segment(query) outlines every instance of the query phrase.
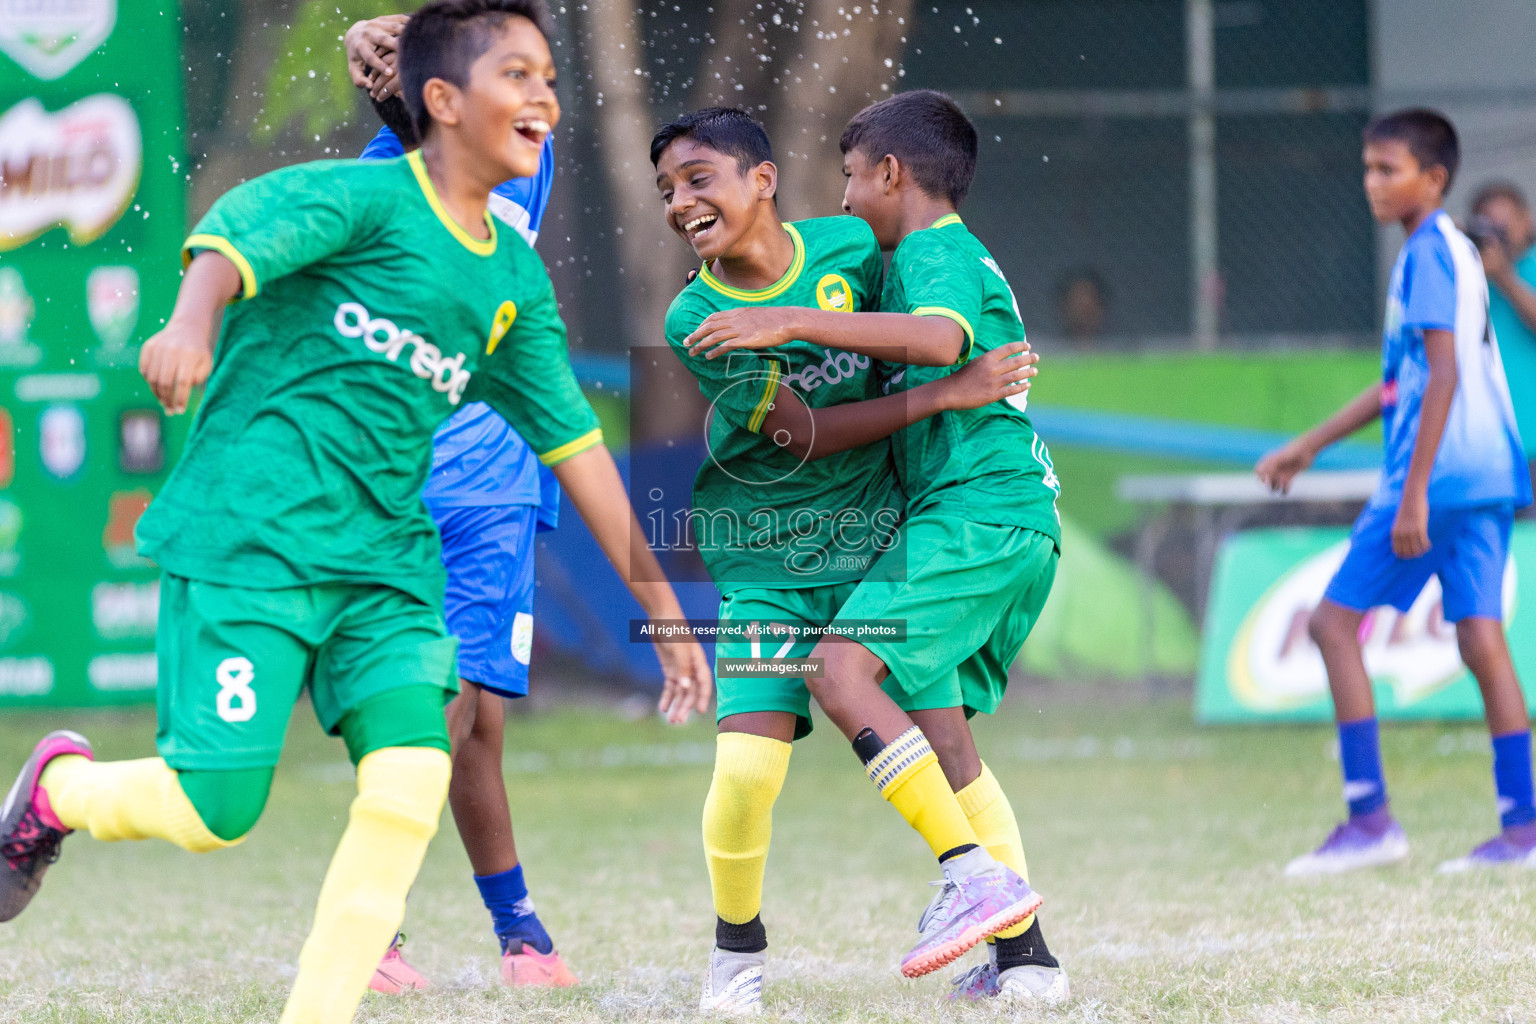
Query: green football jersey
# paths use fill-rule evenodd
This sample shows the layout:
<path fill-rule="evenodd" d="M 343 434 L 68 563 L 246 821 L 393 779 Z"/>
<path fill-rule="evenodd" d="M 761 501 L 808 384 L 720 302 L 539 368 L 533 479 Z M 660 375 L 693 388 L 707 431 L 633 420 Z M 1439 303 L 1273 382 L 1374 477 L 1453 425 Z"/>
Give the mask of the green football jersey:
<path fill-rule="evenodd" d="M 682 342 L 712 312 L 753 305 L 802 306 L 851 311 L 872 309 L 879 295 L 883 259 L 870 227 L 856 218 L 830 216 L 785 225 L 794 240 L 794 259 L 782 279 L 767 288 L 749 292 L 724 285 L 706 267 L 673 301 L 666 318 L 666 338 L 712 405 L 706 430 L 710 455 L 698 471 L 693 492 L 692 537 L 716 585 L 724 592 L 741 587 L 801 588 L 859 580 L 875 556 L 893 544 L 902 506 L 886 441 L 811 461 L 803 460 L 761 432 L 778 390 L 791 387 L 808 407 L 817 408 L 879 397 L 879 383 L 870 358 L 797 341 L 767 351 L 733 351 L 714 360 L 689 354 Z"/>
<path fill-rule="evenodd" d="M 445 213 L 418 154 L 390 161 L 325 161 L 284 168 L 235 188 L 216 203 L 184 245 L 184 259 L 209 248 L 227 256 L 240 270 L 244 295 L 227 310 L 211 376 L 181 459 L 137 527 L 140 551 L 173 575 L 262 590 L 341 580 L 383 583 L 437 605 L 444 591 L 438 532 L 420 497 L 431 463 L 433 431 L 464 402 L 485 401 L 511 424 L 548 465 L 602 442 L 597 420 L 573 376 L 553 288 L 539 258 L 521 237 L 485 217 L 492 237 L 475 240 Z"/>
<path fill-rule="evenodd" d="M 1060 541 L 1060 526 L 1055 504 L 1060 487 L 1044 442 L 1034 431 L 1021 397 L 970 410 L 946 411 L 906 428 L 891 439 L 896 469 L 908 497 L 908 514 L 937 513 L 985 524 L 1029 527 Z M 893 255 L 879 308 L 885 312 L 946 316 L 961 325 L 968 343 L 960 361 L 949 367 L 881 365 L 888 391 L 901 391 L 947 376 L 974 354 L 1024 339 L 1025 332 L 1013 293 L 995 260 L 954 213 L 904 238 Z"/>

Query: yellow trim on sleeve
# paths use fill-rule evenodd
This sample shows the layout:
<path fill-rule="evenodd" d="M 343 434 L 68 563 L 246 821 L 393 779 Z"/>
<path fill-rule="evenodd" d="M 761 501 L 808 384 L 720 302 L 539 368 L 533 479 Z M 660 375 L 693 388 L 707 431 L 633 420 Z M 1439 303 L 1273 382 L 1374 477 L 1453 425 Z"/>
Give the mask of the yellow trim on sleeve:
<path fill-rule="evenodd" d="M 968 345 L 966 351 L 958 362 L 962 362 L 969 358 L 974 348 L 974 331 L 967 319 L 960 313 L 946 307 L 936 306 L 921 306 L 911 310 L 911 315 L 920 316 L 941 316 L 952 320 L 961 326 L 968 340 Z"/>
<path fill-rule="evenodd" d="M 957 224 L 964 224 L 958 213 L 952 213 L 941 217 L 930 226 L 930 229 L 935 229 Z"/>
<path fill-rule="evenodd" d="M 446 211 L 427 172 L 419 149 L 407 155 L 407 161 L 429 205 L 440 221 L 463 246 L 476 255 L 491 256 L 497 251 L 497 232 L 494 220 L 488 209 L 484 212 L 484 219 L 489 232 L 489 239 L 476 239 L 463 229 Z"/>
<path fill-rule="evenodd" d="M 782 225 L 790 235 L 794 244 L 794 254 L 790 267 L 778 281 L 764 289 L 754 290 L 737 289 L 720 282 L 713 274 L 708 263 L 702 266 L 699 276 L 708 286 L 734 300 L 752 302 L 762 302 L 776 298 L 793 285 L 798 278 L 805 264 L 805 246 L 799 231 L 791 224 L 786 222 Z"/>
<path fill-rule="evenodd" d="M 748 429 L 754 433 L 759 432 L 772 406 L 777 387 L 781 377 L 781 370 L 777 361 L 769 363 L 768 372 L 768 379 L 764 387 L 764 392 L 749 418 Z"/>
<path fill-rule="evenodd" d="M 259 283 L 251 264 L 228 239 L 212 234 L 194 234 L 185 241 L 182 248 L 182 262 L 184 268 L 189 265 L 193 257 L 192 249 L 207 249 L 215 251 L 229 259 L 236 267 L 241 277 L 243 293 L 240 297 L 246 299 L 256 296 L 259 290 Z"/>
<path fill-rule="evenodd" d="M 547 466 L 552 466 L 604 441 L 601 428 L 595 428 L 589 432 L 548 452 L 539 455 L 540 461 Z"/>

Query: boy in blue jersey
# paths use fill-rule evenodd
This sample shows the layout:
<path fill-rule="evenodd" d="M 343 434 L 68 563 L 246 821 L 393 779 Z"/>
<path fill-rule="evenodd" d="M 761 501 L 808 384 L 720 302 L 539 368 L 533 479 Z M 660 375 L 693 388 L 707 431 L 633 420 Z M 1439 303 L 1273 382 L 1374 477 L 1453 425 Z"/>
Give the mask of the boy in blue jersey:
<path fill-rule="evenodd" d="M 455 765 L 448 800 L 502 951 L 501 979 L 508 986 L 570 986 L 578 982 L 557 952 L 531 901 L 516 850 L 502 768 L 505 699 L 526 696 L 533 624 L 535 534 L 558 525 L 559 485 L 519 434 L 484 403 L 470 403 L 449 419 L 434 435 L 432 472 L 422 495 L 440 531 L 447 578 L 444 614 L 449 629 L 459 640 L 458 663 L 461 691 L 446 709 Z M 506 181 L 491 192 L 490 212 L 533 244 L 553 185 L 553 140 L 546 137 L 535 176 Z M 362 153 L 363 160 L 396 158 L 419 144 L 407 110 L 397 94 L 378 99 L 369 94 L 384 125 Z M 364 63 L 357 51 L 366 49 L 393 74 L 398 35 L 409 18 L 396 15 L 357 24 L 347 37 L 350 67 Z M 429 987 L 427 979 L 402 959 L 398 937 L 376 970 L 369 987 L 388 994 Z"/>
<path fill-rule="evenodd" d="M 1475 245 L 1456 228 L 1441 206 L 1460 160 L 1453 126 L 1436 111 L 1410 109 L 1377 117 L 1364 130 L 1365 191 L 1377 221 L 1400 223 L 1408 236 L 1392 272 L 1384 325 L 1383 377 L 1331 418 L 1259 461 L 1255 471 L 1266 484 L 1281 493 L 1324 447 L 1382 417 L 1386 457 L 1379 486 L 1354 526 L 1348 553 L 1309 622 L 1309 632 L 1323 654 L 1335 706 L 1348 816 L 1316 850 L 1289 863 L 1288 876 L 1335 873 L 1405 860 L 1409 851 L 1405 833 L 1390 813 L 1380 757 L 1372 690 L 1357 637 L 1365 612 L 1382 604 L 1407 611 L 1431 575 L 1441 580 L 1445 620 L 1455 623 L 1461 656 L 1481 689 L 1490 731 L 1502 832 L 1461 858 L 1441 864 L 1442 872 L 1509 863 L 1536 865 L 1536 828 L 1528 712 L 1504 638 L 1502 594 L 1513 512 L 1531 502 L 1531 484 L 1496 341 L 1489 326 L 1487 285 Z"/>

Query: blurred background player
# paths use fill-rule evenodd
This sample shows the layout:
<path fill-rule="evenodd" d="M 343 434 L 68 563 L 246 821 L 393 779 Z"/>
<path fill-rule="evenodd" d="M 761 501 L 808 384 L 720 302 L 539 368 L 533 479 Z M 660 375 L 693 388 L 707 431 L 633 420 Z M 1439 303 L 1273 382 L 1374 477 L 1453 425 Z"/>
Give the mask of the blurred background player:
<path fill-rule="evenodd" d="M 1495 181 L 1482 185 L 1471 202 L 1468 234 L 1478 246 L 1490 288 L 1489 316 L 1502 360 L 1516 419 L 1529 465 L 1536 457 L 1536 227 L 1524 192 L 1511 182 Z"/>
<path fill-rule="evenodd" d="M 502 767 L 505 718 L 503 699 L 526 696 L 533 627 L 535 534 L 558 525 L 559 484 L 516 431 L 484 403 L 470 403 L 455 413 L 434 435 L 433 469 L 422 495 L 441 533 L 447 581 L 444 612 L 449 630 L 458 638 L 459 693 L 446 709 L 454 766 L 448 801 L 500 945 L 502 983 L 512 986 L 570 986 L 578 980 L 564 963 L 537 914 L 516 849 Z M 348 65 L 358 86 L 365 88 L 384 125 L 361 155 L 363 159 L 389 159 L 418 148 L 409 114 L 398 94 L 397 41 L 408 17 L 392 15 L 356 24 L 346 34 Z M 536 175 L 500 183 L 488 199 L 490 212 L 533 245 L 549 198 L 554 168 L 552 137 L 546 137 Z M 429 981 L 402 958 L 398 936 L 376 971 L 369 987 L 386 994 L 427 987 Z M 542 1 L 533 7 L 547 18 Z"/>
<path fill-rule="evenodd" d="M 1089 351 L 1104 337 L 1112 292 L 1103 277 L 1094 267 L 1085 266 L 1072 269 L 1060 278 L 1055 289 L 1056 309 L 1059 331 L 1064 339 L 1073 343 L 1077 351 Z"/>
<path fill-rule="evenodd" d="M 763 128 L 740 109 L 709 108 L 681 116 L 658 129 L 650 148 L 667 223 L 705 263 L 667 312 L 666 337 L 711 402 L 710 453 L 693 487 L 702 530 L 730 521 L 755 531 L 761 521 L 781 523 L 780 532 L 745 545 L 704 533 L 697 542 L 722 595 L 721 620 L 763 626 L 761 636 L 720 643 L 718 658 L 803 658 L 816 644 L 816 636 L 777 636 L 772 625 L 825 628 L 881 550 L 900 514 L 887 439 L 894 431 L 945 408 L 979 406 L 1026 389 L 1034 356 L 1005 363 L 1028 347 L 1019 343 L 955 376 L 899 396 L 880 397 L 871 361 L 785 336 L 775 353 L 731 352 L 718 358 L 688 348 L 701 326 L 730 311 L 763 313 L 778 327 L 786 322 L 781 302 L 801 303 L 838 320 L 877 301 L 882 259 L 873 233 L 854 217 L 813 218 L 785 226 L 776 212 L 777 171 Z M 716 938 L 700 1004 L 703 1011 L 746 1013 L 760 1009 L 767 937 L 760 913 L 773 806 L 787 771 L 792 741 L 810 732 L 810 691 L 798 674 L 765 673 L 759 678 L 726 678 L 721 689 L 716 769 L 704 812 L 704 841 L 717 917 Z M 909 972 L 926 973 L 964 951 L 952 948 L 968 928 L 970 945 L 984 937 L 986 914 L 997 911 L 992 890 L 1028 889 L 980 848 L 931 750 L 907 718 L 896 759 L 877 775 L 881 791 L 931 844 L 948 874 L 965 870 L 965 891 L 947 889 L 946 913 L 938 916 L 937 959 Z M 934 705 L 897 689 L 893 698 L 875 691 L 897 716 Z M 795 518 L 814 513 L 819 527 L 812 535 L 799 530 Z M 850 739 L 860 730 L 837 722 Z"/>
<path fill-rule="evenodd" d="M 1406 834 L 1390 812 L 1380 755 L 1372 686 L 1361 655 L 1360 626 L 1367 611 L 1382 604 L 1406 611 L 1432 575 L 1442 583 L 1444 620 L 1455 623 L 1460 653 L 1481 691 L 1492 739 L 1494 774 L 1502 832 L 1441 870 L 1531 862 L 1536 839 L 1528 713 L 1503 634 L 1502 588 L 1514 510 L 1531 503 L 1531 484 L 1496 341 L 1489 326 L 1487 286 L 1476 248 L 1441 208 L 1459 162 L 1459 143 L 1450 121 L 1432 110 L 1409 109 L 1377 117 L 1364 130 L 1365 192 L 1378 222 L 1401 224 L 1407 237 L 1391 274 L 1383 337 L 1382 378 L 1327 421 L 1262 459 L 1255 470 L 1262 481 L 1282 493 L 1325 447 L 1382 417 L 1385 448 L 1381 482 L 1353 528 L 1348 552 L 1308 625 L 1326 666 L 1337 721 L 1348 816 L 1315 851 L 1291 861 L 1287 875 L 1334 873 L 1402 861 L 1410 855 Z"/>
<path fill-rule="evenodd" d="M 1034 432 L 1021 395 L 919 420 L 892 437 L 895 472 L 908 501 L 897 547 L 882 555 L 837 613 L 834 633 L 811 653 L 826 660 L 825 677 L 807 684 L 824 709 L 844 692 L 878 685 L 904 696 L 913 721 L 936 751 L 946 779 L 986 851 L 1023 877 L 1027 870 L 1016 817 L 1004 792 L 977 752 L 967 718 L 997 710 L 1015 662 L 1052 589 L 1061 534 L 1055 506 L 1059 486 L 1045 446 Z M 987 355 L 1023 342 L 1024 330 L 1015 298 L 1000 268 L 957 215 L 975 173 L 978 151 L 976 128 L 952 99 L 932 90 L 913 90 L 872 105 L 853 117 L 840 140 L 845 159 L 845 208 L 869 224 L 881 248 L 893 252 L 878 311 L 834 317 L 806 308 L 737 309 L 712 315 L 689 339 L 697 353 L 708 350 L 722 360 L 793 337 L 881 359 L 880 374 L 893 398 L 960 378 Z M 1062 1002 L 1069 997 L 1069 982 L 1032 916 L 989 940 L 989 960 L 955 978 L 954 997 Z M 906 626 L 903 642 L 845 640 L 860 621 L 900 621 Z M 918 925 L 924 934 L 943 927 L 956 897 L 953 876 L 946 870 L 946 883 Z M 837 430 L 817 420 L 817 439 Z"/>

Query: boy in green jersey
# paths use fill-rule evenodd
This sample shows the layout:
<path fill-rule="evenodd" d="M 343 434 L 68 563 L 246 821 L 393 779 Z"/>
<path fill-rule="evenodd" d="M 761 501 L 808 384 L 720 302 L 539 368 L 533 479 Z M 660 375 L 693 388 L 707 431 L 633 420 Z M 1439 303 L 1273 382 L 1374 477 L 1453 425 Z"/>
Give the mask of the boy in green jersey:
<path fill-rule="evenodd" d="M 912 715 L 929 738 L 977 834 L 998 859 L 1024 874 L 1025 862 L 1016 820 L 1000 786 L 979 758 L 966 720 L 969 713 L 995 711 L 1007 683 L 1007 672 L 1044 605 L 1054 578 L 1061 530 L 1054 503 L 1060 488 L 1044 443 L 1034 432 L 1020 396 L 974 409 L 950 410 L 915 423 L 892 438 L 896 472 L 908 500 L 897 544 L 877 561 L 837 614 L 839 624 L 875 618 L 899 619 L 906 624 L 906 643 L 846 640 L 839 630 L 811 654 L 826 659 L 824 675 L 807 683 L 824 708 L 880 681 L 905 693 L 942 694 L 942 701 Z M 1020 341 L 1025 336 L 1016 301 L 998 265 L 956 213 L 975 171 L 976 130 L 951 99 L 932 91 L 913 91 L 876 103 L 852 119 L 841 140 L 848 182 L 844 206 L 869 224 L 883 249 L 894 250 L 878 312 L 831 318 L 812 308 L 740 309 L 711 316 L 688 340 L 689 350 L 724 362 L 760 348 L 776 352 L 791 338 L 883 360 L 880 367 L 888 391 L 900 395 L 950 377 L 988 351 Z M 997 935 L 989 962 L 956 978 L 958 998 L 997 996 L 1058 1002 L 1068 998 L 1068 981 L 1032 918 Z M 907 343 L 907 355 L 894 354 L 892 338 Z M 932 911 L 920 927 L 935 925 Z"/>
<path fill-rule="evenodd" d="M 455 688 L 455 647 L 442 622 L 443 576 L 437 532 L 420 496 L 430 465 L 433 430 L 464 401 L 485 401 L 512 423 L 549 465 L 625 579 L 664 580 L 641 536 L 595 418 L 572 377 L 553 291 L 541 263 L 519 236 L 498 232 L 485 207 L 494 185 L 532 172 L 557 113 L 550 50 L 528 0 L 441 0 L 423 7 L 405 29 L 400 72 L 423 147 L 404 160 L 302 164 L 248 182 L 218 201 L 186 243 L 187 271 L 167 327 L 144 344 L 140 369 L 169 413 L 184 411 L 190 389 L 207 378 L 207 393 L 177 467 L 139 525 L 140 550 L 162 566 L 157 758 L 95 763 L 85 739 L 67 731 L 49 734 L 29 757 L 0 814 L 0 844 L 9 869 L 0 881 L 0 920 L 24 909 L 67 833 L 80 828 L 103 840 L 162 838 L 199 853 L 231 846 L 249 832 L 264 804 L 294 703 L 307 688 L 322 726 L 342 737 L 357 768 L 358 795 L 325 881 L 282 1020 L 285 1024 L 349 1022 L 382 950 L 389 944 L 445 800 L 450 768 L 443 707 Z M 709 673 L 696 643 L 660 650 L 670 702 L 707 702 Z M 630 583 L 649 615 L 676 620 L 682 613 L 667 583 Z M 208 339 L 224 319 L 211 375 Z"/>
<path fill-rule="evenodd" d="M 837 314 L 871 307 L 878 293 L 882 259 L 874 236 L 863 222 L 842 216 L 781 224 L 775 204 L 776 172 L 763 129 L 741 111 L 712 107 L 664 125 L 651 143 L 668 224 L 690 244 L 705 264 L 668 310 L 665 334 L 712 403 L 707 432 L 710 453 L 694 485 L 694 539 L 721 593 L 723 627 L 765 626 L 759 633 L 720 640 L 718 668 L 754 668 L 734 661 L 804 657 L 817 638 L 774 631 L 776 623 L 799 630 L 824 629 L 872 563 L 886 554 L 904 501 L 895 484 L 887 436 L 938 409 L 980 406 L 1023 391 L 1033 370 L 1022 343 L 1000 350 L 965 372 L 902 395 L 881 398 L 869 358 L 793 341 L 773 353 L 740 352 L 728 361 L 688 355 L 683 339 L 718 310 L 797 301 Z M 809 730 L 809 693 L 797 675 L 777 675 L 758 665 L 756 673 L 721 681 L 716 771 L 704 815 L 705 844 L 717 916 L 716 943 L 700 1006 L 706 1011 L 752 1012 L 760 1002 L 765 931 L 759 916 L 773 803 L 786 773 L 791 741 Z M 850 739 L 869 727 L 870 714 L 902 722 L 903 746 L 870 751 L 882 791 L 924 836 L 949 871 L 966 870 L 967 897 L 943 943 L 907 958 L 911 973 L 924 973 L 1032 910 L 1039 898 L 982 851 L 935 759 L 908 717 L 946 695 L 882 691 L 876 684 L 834 721 Z"/>

